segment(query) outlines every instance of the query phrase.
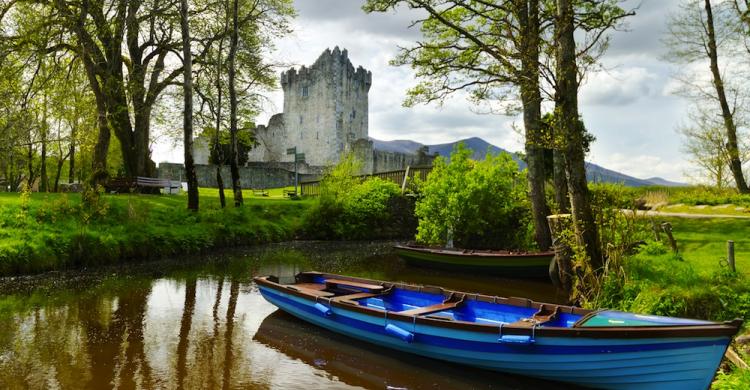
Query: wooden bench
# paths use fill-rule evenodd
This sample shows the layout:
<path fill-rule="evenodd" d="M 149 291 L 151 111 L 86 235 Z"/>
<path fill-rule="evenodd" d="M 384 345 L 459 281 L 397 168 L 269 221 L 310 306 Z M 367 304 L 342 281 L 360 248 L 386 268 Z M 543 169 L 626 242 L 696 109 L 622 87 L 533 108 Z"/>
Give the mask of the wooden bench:
<path fill-rule="evenodd" d="M 516 327 L 531 328 L 545 323 L 551 321 L 555 320 L 558 314 L 559 310 L 559 306 L 555 306 L 551 309 L 543 305 L 542 305 L 538 311 L 530 318 L 523 318 L 507 325 Z"/>
<path fill-rule="evenodd" d="M 374 297 L 382 295 L 382 293 L 355 293 L 351 294 L 343 295 L 332 298 L 332 300 L 357 306 L 360 304 L 356 300 Z"/>
<path fill-rule="evenodd" d="M 326 279 L 325 283 L 327 287 L 333 287 L 331 288 L 340 287 L 352 287 L 356 289 L 364 290 L 371 293 L 378 292 L 382 292 L 385 288 L 381 285 L 377 285 L 355 282 L 346 280 L 334 279 Z"/>
<path fill-rule="evenodd" d="M 456 302 L 447 302 L 439 304 L 412 309 L 398 312 L 398 314 L 409 316 L 415 316 L 427 314 L 434 313 L 455 308 L 463 301 L 458 301 Z"/>
<path fill-rule="evenodd" d="M 287 288 L 293 290 L 318 297 L 324 297 L 326 298 L 334 296 L 335 294 L 331 292 L 323 291 L 318 289 L 303 287 L 299 285 L 288 285 Z"/>
<path fill-rule="evenodd" d="M 293 198 L 293 197 L 297 197 L 297 192 L 294 190 L 288 190 L 284 189 L 283 192 L 283 196 Z"/>
<path fill-rule="evenodd" d="M 269 195 L 268 191 L 267 191 L 263 189 L 255 189 L 253 190 L 252 191 L 254 196 L 259 196 L 268 197 Z"/>

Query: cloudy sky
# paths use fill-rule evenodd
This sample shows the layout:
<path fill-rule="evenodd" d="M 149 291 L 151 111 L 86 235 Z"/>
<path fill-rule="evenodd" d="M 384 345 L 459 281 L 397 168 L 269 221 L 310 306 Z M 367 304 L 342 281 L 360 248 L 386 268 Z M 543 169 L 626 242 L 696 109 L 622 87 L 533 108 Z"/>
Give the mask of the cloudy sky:
<path fill-rule="evenodd" d="M 395 54 L 399 45 L 408 46 L 421 36 L 418 28 L 407 28 L 417 15 L 407 10 L 384 14 L 366 14 L 360 10 L 363 0 L 295 0 L 299 15 L 294 22 L 295 33 L 278 41 L 278 58 L 295 65 L 311 65 L 324 49 L 336 46 L 348 49 L 350 58 L 355 66 L 361 65 L 373 72 L 373 83 L 370 93 L 370 136 L 382 140 L 409 139 L 428 144 L 449 142 L 468 137 L 477 136 L 508 150 L 517 151 L 523 149 L 522 140 L 512 126 L 521 124 L 519 117 L 476 114 L 470 103 L 460 98 L 451 99 L 441 107 L 436 105 L 402 108 L 405 91 L 416 82 L 409 67 L 393 67 L 388 64 Z M 643 0 L 631 2 L 630 7 L 640 4 L 636 16 L 629 18 L 628 31 L 611 33 L 611 47 L 603 59 L 608 71 L 590 75 L 581 92 L 581 109 L 587 128 L 597 137 L 588 160 L 608 168 L 641 178 L 659 176 L 673 180 L 687 180 L 683 175 L 691 169 L 681 154 L 681 141 L 675 130 L 688 110 L 688 102 L 669 93 L 674 90 L 673 66 L 659 59 L 665 50 L 661 42 L 667 17 L 676 11 L 679 0 Z M 278 91 L 272 94 L 273 106 L 269 106 L 258 122 L 265 123 L 270 115 L 281 111 L 284 96 Z"/>

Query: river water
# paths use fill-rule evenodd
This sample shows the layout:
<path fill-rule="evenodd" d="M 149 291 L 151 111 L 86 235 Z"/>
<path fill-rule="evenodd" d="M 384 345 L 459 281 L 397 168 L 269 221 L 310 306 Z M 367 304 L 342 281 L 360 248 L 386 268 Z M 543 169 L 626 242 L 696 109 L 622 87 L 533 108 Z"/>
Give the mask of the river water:
<path fill-rule="evenodd" d="M 301 271 L 316 270 L 386 280 L 442 286 L 457 290 L 505 296 L 521 296 L 544 301 L 557 301 L 552 286 L 543 282 L 521 281 L 409 267 L 392 253 L 390 243 L 319 243 L 302 242 L 270 245 L 206 256 L 79 271 L 68 271 L 28 277 L 0 278 L 0 389 L 158 388 L 287 389 L 515 389 L 560 388 L 561 385 L 453 365 L 421 357 L 400 354 L 341 336 L 301 321 L 280 311 L 263 299 L 251 279 L 258 274 L 290 277 Z"/>

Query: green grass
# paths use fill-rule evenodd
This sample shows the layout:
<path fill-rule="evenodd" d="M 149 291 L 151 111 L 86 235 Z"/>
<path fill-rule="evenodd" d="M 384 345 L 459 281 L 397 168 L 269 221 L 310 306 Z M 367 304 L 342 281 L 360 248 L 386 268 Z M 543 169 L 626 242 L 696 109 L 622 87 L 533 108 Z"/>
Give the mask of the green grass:
<path fill-rule="evenodd" d="M 53 269 L 86 266 L 199 252 L 222 247 L 238 246 L 291 239 L 298 230 L 304 213 L 311 205 L 311 200 L 294 201 L 280 197 L 253 197 L 251 191 L 246 192 L 244 207 L 234 208 L 231 193 L 227 193 L 227 208 L 221 210 L 217 190 L 201 189 L 200 211 L 196 213 L 186 210 L 186 195 L 103 195 L 95 207 L 82 207 L 81 194 L 33 194 L 27 199 L 16 193 L 0 193 L 0 275 L 40 272 Z"/>
<path fill-rule="evenodd" d="M 294 191 L 294 186 L 289 186 L 289 187 L 265 189 L 268 196 L 255 195 L 252 190 L 247 189 L 243 190 L 243 199 L 261 199 L 265 200 L 274 199 L 287 199 L 284 195 L 284 190 Z M 199 193 L 202 198 L 208 198 L 206 199 L 215 198 L 218 202 L 219 193 L 217 188 L 199 188 Z M 225 189 L 225 195 L 227 199 L 232 199 L 232 189 Z"/>
<path fill-rule="evenodd" d="M 727 240 L 733 240 L 735 244 L 735 257 L 737 271 L 750 278 L 750 221 L 743 219 L 716 218 L 706 219 L 672 218 L 662 218 L 661 220 L 667 221 L 672 224 L 674 236 L 678 244 L 678 249 L 684 260 L 693 265 L 699 273 L 706 275 L 726 268 L 722 260 L 726 260 L 727 252 Z"/>

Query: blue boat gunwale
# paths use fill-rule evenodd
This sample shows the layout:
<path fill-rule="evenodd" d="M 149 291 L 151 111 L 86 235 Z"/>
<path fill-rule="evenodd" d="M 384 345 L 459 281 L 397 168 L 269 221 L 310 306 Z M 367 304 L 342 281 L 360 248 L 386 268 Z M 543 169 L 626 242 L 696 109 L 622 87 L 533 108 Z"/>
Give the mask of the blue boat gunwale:
<path fill-rule="evenodd" d="M 385 289 L 395 288 L 443 295 L 447 298 L 459 294 L 466 300 L 471 300 L 537 309 L 543 307 L 557 307 L 560 313 L 569 313 L 583 316 L 576 322 L 577 326 L 601 310 L 591 310 L 570 306 L 536 302 L 526 298 L 489 296 L 480 294 L 451 291 L 440 287 L 405 284 L 310 271 L 299 273 L 295 278 L 295 284 L 281 284 L 276 276 L 259 276 L 254 278 L 255 284 L 317 303 L 322 302 L 329 306 L 380 318 L 386 313 L 389 319 L 416 323 L 438 327 L 493 334 L 498 333 L 498 325 L 437 318 L 436 317 L 403 315 L 393 311 L 386 311 L 359 305 L 355 303 L 314 295 L 301 290 L 289 287 L 316 278 L 329 278 L 361 283 L 382 285 Z M 737 334 L 743 322 L 740 318 L 722 323 L 644 326 L 624 326 L 564 327 L 541 326 L 533 328 L 511 324 L 502 325 L 502 334 L 515 335 L 529 335 L 533 332 L 538 337 L 624 338 L 629 339 L 653 338 L 710 337 L 726 336 L 731 337 Z"/>

